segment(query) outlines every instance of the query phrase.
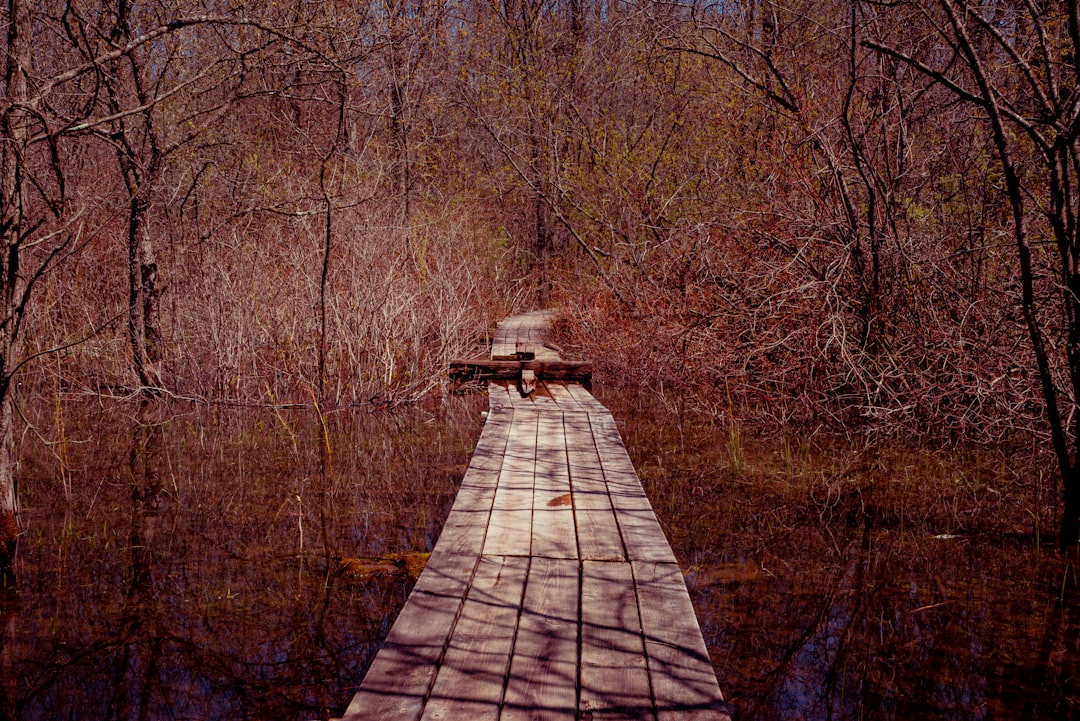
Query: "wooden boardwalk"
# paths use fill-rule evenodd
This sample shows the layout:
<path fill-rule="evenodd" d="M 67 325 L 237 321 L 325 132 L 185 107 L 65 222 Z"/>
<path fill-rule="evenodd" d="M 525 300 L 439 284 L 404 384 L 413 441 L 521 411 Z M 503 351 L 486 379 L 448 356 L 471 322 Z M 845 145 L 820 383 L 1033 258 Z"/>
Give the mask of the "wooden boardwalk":
<path fill-rule="evenodd" d="M 489 382 L 490 412 L 470 465 L 430 561 L 343 717 L 351 721 L 426 719 L 582 719 L 729 720 L 680 570 L 627 454 L 611 414 L 578 383 L 540 383 L 531 397 L 523 398 L 513 384 Z M 546 314 L 535 312 L 505 320 L 494 338 L 492 357 L 532 351 L 538 359 L 558 359 L 557 353 L 543 345 Z"/>

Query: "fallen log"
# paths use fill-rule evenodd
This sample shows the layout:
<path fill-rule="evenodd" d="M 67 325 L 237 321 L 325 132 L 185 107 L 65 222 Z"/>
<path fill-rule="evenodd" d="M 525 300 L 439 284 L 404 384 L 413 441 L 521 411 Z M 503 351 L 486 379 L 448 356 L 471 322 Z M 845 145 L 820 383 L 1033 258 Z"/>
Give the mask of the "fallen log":
<path fill-rule="evenodd" d="M 449 366 L 450 379 L 457 381 L 478 380 L 520 380 L 523 371 L 533 371 L 537 380 L 567 381 L 586 383 L 591 382 L 592 366 L 590 362 L 555 360 L 496 360 L 479 359 L 475 360 L 451 360 Z"/>

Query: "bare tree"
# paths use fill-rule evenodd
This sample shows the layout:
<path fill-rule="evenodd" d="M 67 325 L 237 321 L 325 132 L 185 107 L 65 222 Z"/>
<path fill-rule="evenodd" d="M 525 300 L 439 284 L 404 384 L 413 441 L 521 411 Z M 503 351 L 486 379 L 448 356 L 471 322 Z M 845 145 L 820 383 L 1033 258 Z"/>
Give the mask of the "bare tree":
<path fill-rule="evenodd" d="M 72 238 L 49 223 L 62 217 L 65 203 L 64 180 L 55 139 L 37 101 L 31 94 L 29 81 L 33 66 L 32 49 L 33 18 L 32 3 L 25 0 L 9 0 L 7 7 L 7 34 L 4 63 L 5 90 L 0 110 L 0 218 L 0 385 L 0 572 L 8 573 L 15 558 L 20 527 L 17 487 L 17 459 L 14 454 L 13 380 L 20 364 L 19 356 L 23 325 L 33 286 L 64 251 Z"/>
<path fill-rule="evenodd" d="M 14 377 L 29 358 L 22 358 L 25 325 L 37 282 L 80 248 L 70 196 L 65 142 L 96 133 L 115 145 L 129 194 L 128 235 L 129 248 L 131 343 L 141 384 L 158 384 L 151 369 L 157 338 L 157 269 L 146 226 L 147 193 L 172 147 L 161 144 L 150 114 L 159 105 L 190 85 L 190 77 L 171 83 L 163 76 L 152 87 L 140 84 L 145 78 L 137 54 L 144 48 L 191 28 L 249 26 L 262 33 L 275 34 L 266 24 L 244 18 L 198 16 L 161 21 L 134 35 L 128 16 L 130 6 L 121 0 L 111 16 L 106 10 L 91 18 L 77 16 L 69 5 L 50 17 L 49 8 L 18 0 L 9 0 L 6 9 L 7 35 L 4 49 L 5 85 L 0 108 L 0 228 L 0 403 L 0 566 L 9 569 L 14 560 L 20 530 L 17 485 L 17 459 L 14 454 Z M 187 119 L 196 132 L 207 117 L 222 114 L 227 104 Z M 117 74 L 127 62 L 134 88 L 120 88 Z M 243 58 L 243 50 L 228 59 Z"/>
<path fill-rule="evenodd" d="M 1076 444 L 1080 430 L 1080 233 L 1080 14 L 1076 0 L 1054 3 L 1023 0 L 988 5 L 967 0 L 935 0 L 881 7 L 876 3 L 857 3 L 860 13 L 891 12 L 934 31 L 930 42 L 894 35 L 865 40 L 865 46 L 901 62 L 932 80 L 965 104 L 978 110 L 993 142 L 1009 208 L 1015 256 L 1013 286 L 1032 349 L 1047 422 L 1062 481 L 1064 501 L 1060 532 L 1062 546 L 1080 541 L 1080 455 Z"/>

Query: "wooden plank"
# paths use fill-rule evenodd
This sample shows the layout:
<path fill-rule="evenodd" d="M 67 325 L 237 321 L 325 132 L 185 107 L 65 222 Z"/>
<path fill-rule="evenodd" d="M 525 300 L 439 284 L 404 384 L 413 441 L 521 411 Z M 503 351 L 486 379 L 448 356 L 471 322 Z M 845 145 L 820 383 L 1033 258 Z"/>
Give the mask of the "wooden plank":
<path fill-rule="evenodd" d="M 492 341 L 491 354 L 492 358 L 504 357 L 513 354 L 515 345 L 513 338 L 510 337 L 507 330 L 501 324 L 496 331 Z"/>
<path fill-rule="evenodd" d="M 445 522 L 433 552 L 433 559 L 443 553 L 479 555 L 483 547 L 498 479 L 502 467 L 511 424 L 512 412 L 494 412 L 488 417 L 450 512 Z"/>
<path fill-rule="evenodd" d="M 579 566 L 577 560 L 534 558 L 531 562 L 502 714 L 502 721 L 572 721 L 575 717 L 576 704 L 579 579 Z"/>
<path fill-rule="evenodd" d="M 511 402 L 515 410 L 536 413 L 558 413 L 558 406 L 549 398 L 540 393 L 533 393 L 528 396 L 524 396 L 515 388 L 510 388 L 510 395 Z"/>
<path fill-rule="evenodd" d="M 462 486 L 458 491 L 454 506 L 448 516 L 432 553 L 433 559 L 442 554 L 454 554 L 479 555 L 484 545 L 487 526 L 489 522 L 497 472 L 492 474 L 492 487 L 488 489 Z"/>
<path fill-rule="evenodd" d="M 466 719 L 481 721 L 498 719 L 524 591 L 529 559 L 499 556 L 483 556 L 480 560 L 427 703 L 422 719 Z"/>
<path fill-rule="evenodd" d="M 631 507 L 639 503 L 634 498 L 623 502 L 613 495 L 612 501 L 615 508 L 615 513 L 628 559 L 633 560 L 676 563 L 676 558 L 653 511 L 647 504 L 647 499 L 643 507 Z"/>
<path fill-rule="evenodd" d="M 653 692 L 659 721 L 731 721 L 730 709 L 723 699 L 681 572 L 674 563 L 633 562 L 633 567 L 640 615 Z"/>
<path fill-rule="evenodd" d="M 582 561 L 581 615 L 580 714 L 590 718 L 655 719 L 650 690 L 630 563 Z"/>
<path fill-rule="evenodd" d="M 509 398 L 512 406 L 516 411 L 520 411 L 530 412 L 534 411 L 532 403 L 530 399 L 522 397 L 516 385 L 508 384 Z"/>
<path fill-rule="evenodd" d="M 624 448 L 623 442 L 615 421 L 610 412 L 592 414 L 590 418 L 593 429 L 593 433 L 599 447 L 603 444 L 616 448 Z M 637 476 L 628 456 L 623 455 L 617 458 L 612 457 L 612 461 L 619 461 L 618 470 Z"/>
<path fill-rule="evenodd" d="M 511 398 L 510 391 L 505 382 L 495 381 L 489 381 L 487 385 L 489 398 L 489 413 L 511 410 L 513 405 Z"/>
<path fill-rule="evenodd" d="M 507 383 L 508 393 L 508 397 L 512 406 L 516 411 L 521 410 L 529 412 L 534 410 L 531 399 L 527 398 L 523 398 L 517 385 L 512 383 Z"/>
<path fill-rule="evenodd" d="M 535 344 L 534 348 L 535 358 L 538 360 L 560 360 L 560 354 L 546 343 Z"/>
<path fill-rule="evenodd" d="M 565 383 L 554 381 L 546 381 L 542 383 L 543 387 L 562 411 L 577 412 L 582 412 L 584 409 L 575 397 L 569 392 Z"/>
<path fill-rule="evenodd" d="M 484 551 L 488 555 L 519 555 L 526 556 L 530 554 L 537 419 L 537 414 L 523 411 L 516 411 L 513 418 L 490 517 Z"/>
<path fill-rule="evenodd" d="M 674 555 L 637 476 L 610 414 L 589 413 L 589 417 L 606 484 L 616 516 L 625 549 L 630 560 L 662 562 L 676 562 Z"/>
<path fill-rule="evenodd" d="M 491 353 L 492 358 L 505 357 L 514 353 L 515 345 L 515 339 L 514 334 L 511 330 L 512 319 L 505 319 L 497 328 L 493 337 Z"/>
<path fill-rule="evenodd" d="M 561 413 L 545 413 L 539 415 L 538 420 L 533 503 L 533 520 L 531 554 L 535 557 L 578 559 L 574 513 L 566 451 L 566 440 Z"/>
<path fill-rule="evenodd" d="M 579 552 L 581 558 L 587 560 L 626 560 L 621 538 L 594 443 L 588 416 L 581 413 L 564 413 L 569 475 L 573 497 Z"/>
<path fill-rule="evenodd" d="M 497 471 L 502 468 L 506 444 L 512 420 L 512 411 L 506 410 L 490 412 L 482 430 L 462 482 L 464 486 L 476 485 L 488 486 L 487 476 L 480 476 L 491 471 Z"/>
<path fill-rule="evenodd" d="M 539 393 L 535 393 L 522 401 L 530 405 L 534 411 L 542 414 L 555 415 L 559 414 L 559 407 L 551 398 Z"/>
<path fill-rule="evenodd" d="M 520 325 L 520 321 L 517 316 L 505 319 L 498 325 L 492 347 L 492 358 L 508 357 L 513 355 L 516 350 L 517 331 Z"/>
<path fill-rule="evenodd" d="M 583 407 L 590 412 L 596 412 L 610 414 L 607 408 L 597 401 L 593 395 L 581 385 L 577 383 L 567 382 L 567 391 L 576 398 Z"/>
<path fill-rule="evenodd" d="M 418 581 L 379 652 L 343 716 L 343 721 L 408 721 L 420 718 L 428 692 L 436 678 L 438 667 L 451 634 L 478 559 L 474 556 L 457 556 L 443 554 L 437 567 L 430 563 Z"/>

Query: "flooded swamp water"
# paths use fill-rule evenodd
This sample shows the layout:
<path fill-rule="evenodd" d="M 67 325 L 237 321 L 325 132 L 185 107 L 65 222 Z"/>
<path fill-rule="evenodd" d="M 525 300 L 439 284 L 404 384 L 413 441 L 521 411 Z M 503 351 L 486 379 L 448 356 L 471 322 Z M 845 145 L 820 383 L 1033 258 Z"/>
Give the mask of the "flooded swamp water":
<path fill-rule="evenodd" d="M 1080 601 L 1077 552 L 1064 556 L 1042 530 L 1055 525 L 1059 500 L 1052 458 L 1034 462 L 1032 449 L 907 449 L 893 443 L 854 443 L 825 438 L 751 437 L 713 419 L 659 412 L 641 398 L 601 398 L 615 413 L 632 458 L 683 569 L 721 687 L 735 708 L 735 719 L 1080 719 Z"/>
<path fill-rule="evenodd" d="M 72 399 L 42 412 L 21 440 L 23 514 L 27 528 L 20 550 L 16 595 L 7 597 L 0 622 L 0 719 L 316 719 L 340 715 L 395 618 L 445 519 L 481 427 L 486 398 L 474 395 L 393 411 L 341 410 L 321 417 L 312 410 L 214 407 Z M 642 398 L 608 398 L 655 509 L 680 561 L 722 686 L 739 719 L 1068 719 L 1080 716 L 1080 627 L 1075 555 L 1063 556 L 1040 536 L 1056 514 L 1052 467 L 1033 465 L 1028 453 L 991 450 L 902 450 L 813 439 L 755 437 L 691 414 L 676 415 Z"/>
<path fill-rule="evenodd" d="M 16 600 L 5 607 L 0 716 L 30 719 L 312 719 L 341 714 L 404 602 L 426 553 L 434 545 L 479 433 L 486 399 L 475 395 L 428 407 L 376 412 L 354 409 L 325 414 L 325 426 L 313 410 L 233 409 L 167 404 L 140 410 L 134 402 L 64 403 L 61 423 L 47 416 L 41 422 L 41 435 L 66 441 L 46 448 L 28 435 L 23 437 L 22 500 L 26 532 L 19 549 Z"/>

